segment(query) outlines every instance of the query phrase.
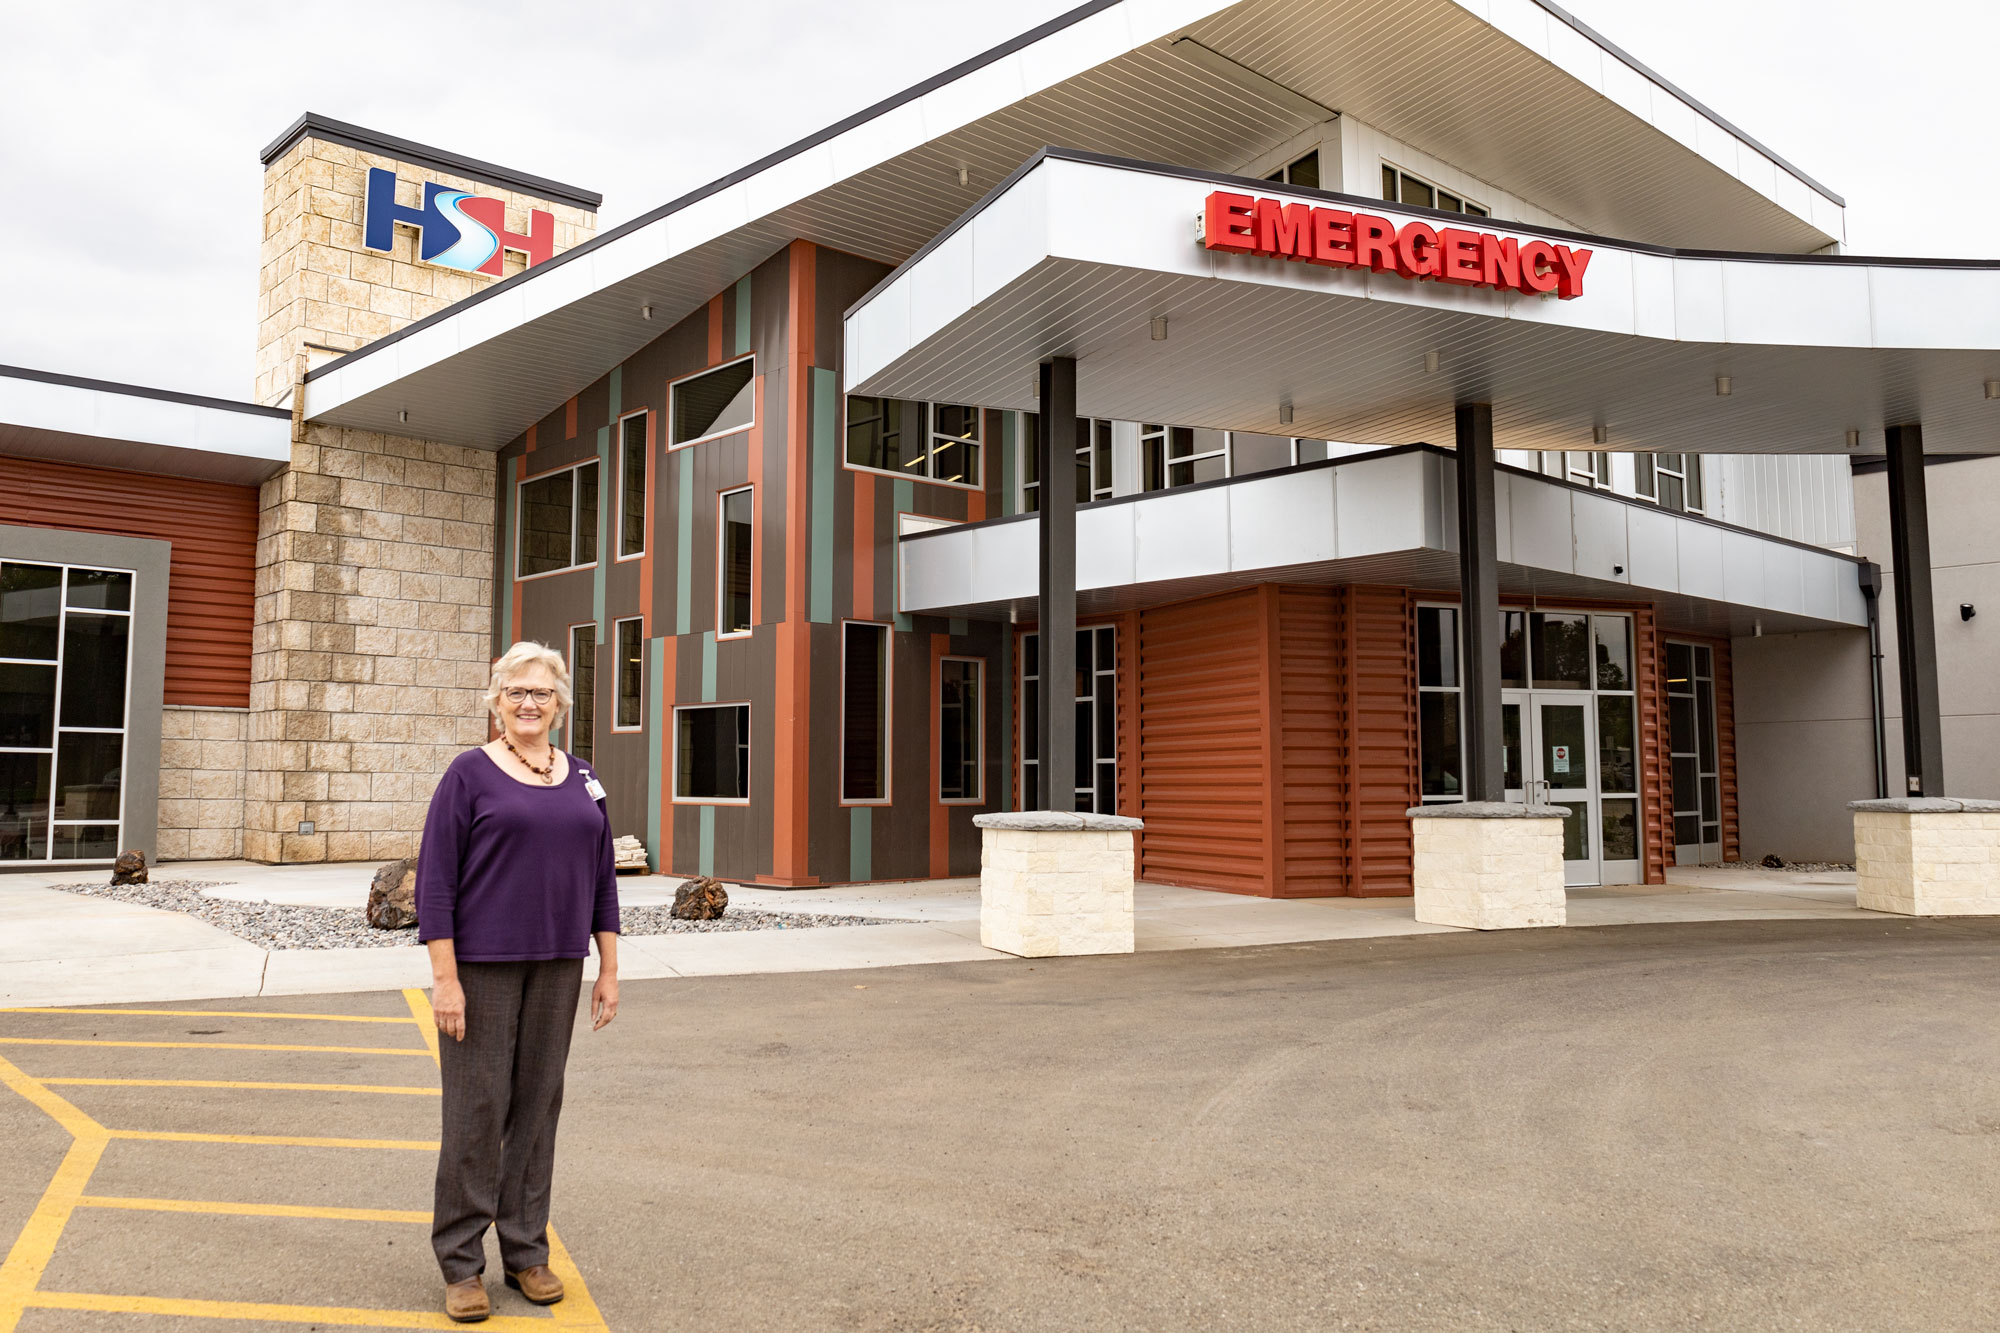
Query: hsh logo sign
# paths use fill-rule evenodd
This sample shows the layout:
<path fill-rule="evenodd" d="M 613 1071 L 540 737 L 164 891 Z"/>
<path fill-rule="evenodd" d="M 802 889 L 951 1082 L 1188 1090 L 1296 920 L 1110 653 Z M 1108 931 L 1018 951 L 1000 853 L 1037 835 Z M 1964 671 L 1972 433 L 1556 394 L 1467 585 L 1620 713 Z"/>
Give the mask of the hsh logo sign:
<path fill-rule="evenodd" d="M 530 230 L 526 236 L 504 229 L 504 204 L 500 199 L 478 196 L 432 182 L 423 183 L 423 207 L 411 208 L 395 203 L 396 173 L 382 168 L 369 168 L 367 175 L 364 224 L 364 245 L 371 250 L 391 252 L 397 224 L 419 230 L 419 258 L 425 262 L 469 272 L 498 275 L 502 272 L 502 251 L 511 250 L 523 255 L 529 268 L 553 257 L 554 215 L 541 209 L 530 210 Z"/>

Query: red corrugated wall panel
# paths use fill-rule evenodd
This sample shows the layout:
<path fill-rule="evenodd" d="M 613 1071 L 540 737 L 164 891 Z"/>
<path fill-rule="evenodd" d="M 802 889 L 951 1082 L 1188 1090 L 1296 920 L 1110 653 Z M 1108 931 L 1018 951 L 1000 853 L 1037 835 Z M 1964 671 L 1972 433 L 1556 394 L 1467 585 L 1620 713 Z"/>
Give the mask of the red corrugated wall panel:
<path fill-rule="evenodd" d="M 1397 896 L 1413 894 L 1411 829 L 1406 810 L 1419 801 L 1413 601 L 1407 589 L 1353 587 L 1344 589 L 1347 603 L 1346 647 L 1350 700 L 1348 711 L 1350 816 L 1348 893 L 1357 896 Z"/>
<path fill-rule="evenodd" d="M 248 707 L 258 513 L 258 488 L 0 456 L 0 523 L 164 540 L 172 543 L 165 671 L 165 703 L 178 705 Z"/>
<path fill-rule="evenodd" d="M 1342 593 L 1327 588 L 1284 588 L 1277 591 L 1279 651 L 1275 684 L 1277 689 L 1280 859 L 1280 874 L 1273 888 L 1279 897 L 1338 896 L 1347 892 L 1347 835 L 1345 773 L 1347 681 L 1340 667 Z"/>
<path fill-rule="evenodd" d="M 1635 645 L 1643 827 L 1642 878 L 1647 884 L 1665 883 L 1664 868 L 1672 862 L 1672 809 L 1665 738 L 1665 644 L 1658 630 L 1654 607 L 1634 607 Z"/>

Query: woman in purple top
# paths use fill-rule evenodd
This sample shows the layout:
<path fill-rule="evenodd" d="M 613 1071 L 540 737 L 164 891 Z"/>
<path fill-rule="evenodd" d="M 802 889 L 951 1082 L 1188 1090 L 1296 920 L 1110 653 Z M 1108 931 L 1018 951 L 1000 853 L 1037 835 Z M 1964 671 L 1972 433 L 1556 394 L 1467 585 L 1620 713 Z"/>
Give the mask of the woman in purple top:
<path fill-rule="evenodd" d="M 593 1031 L 617 1015 L 619 906 L 605 794 L 592 769 L 553 747 L 549 732 L 572 703 L 568 672 L 559 654 L 538 643 L 515 644 L 495 665 L 485 701 L 502 728 L 499 738 L 455 758 L 432 797 L 415 882 L 419 935 L 431 954 L 435 1019 L 441 1033 L 442 1131 L 435 1194 L 433 1246 L 446 1283 L 445 1312 L 456 1322 L 477 1322 L 491 1313 L 483 1281 L 486 1230 L 497 1229 L 506 1282 L 535 1304 L 554 1304 L 565 1292 L 550 1268 L 547 1232 L 555 1135 L 562 1101 L 563 1077 L 590 939 L 595 935 L 601 966 L 592 993 Z"/>

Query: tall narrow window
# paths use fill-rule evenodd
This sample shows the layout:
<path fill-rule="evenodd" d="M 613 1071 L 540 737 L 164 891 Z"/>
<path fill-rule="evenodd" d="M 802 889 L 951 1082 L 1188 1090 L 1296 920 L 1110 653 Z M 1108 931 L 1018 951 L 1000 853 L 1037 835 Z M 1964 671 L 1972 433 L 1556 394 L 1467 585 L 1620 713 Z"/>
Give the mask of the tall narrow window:
<path fill-rule="evenodd" d="M 747 357 L 673 383 L 670 390 L 670 448 L 745 430 L 754 423 L 754 357 Z"/>
<path fill-rule="evenodd" d="M 1113 496 L 1112 456 L 1112 421 L 1080 418 L 1076 422 L 1075 469 L 1075 498 L 1078 505 Z M 1022 482 L 1023 512 L 1036 512 L 1039 508 L 1039 415 L 1024 413 Z"/>
<path fill-rule="evenodd" d="M 575 626 L 570 629 L 569 661 L 572 695 L 572 706 L 567 722 L 569 752 L 580 761 L 594 762 L 595 673 L 596 628 L 595 623 Z"/>
<path fill-rule="evenodd" d="M 1459 644 L 1458 609 L 1449 607 L 1421 606 L 1417 609 L 1419 712 L 1419 748 L 1422 797 L 1456 800 L 1463 798 L 1463 775 L 1461 745 Z"/>
<path fill-rule="evenodd" d="M 620 423 L 620 449 L 619 558 L 627 558 L 643 554 L 646 546 L 646 481 L 648 461 L 647 438 L 648 415 L 644 412 L 624 418 Z"/>
<path fill-rule="evenodd" d="M 674 796 L 675 800 L 743 803 L 749 800 L 750 708 L 747 704 L 678 707 L 675 712 Z"/>
<path fill-rule="evenodd" d="M 525 578 L 593 564 L 597 561 L 599 513 L 599 465 L 595 460 L 521 482 L 518 490 L 519 534 L 517 549 L 517 577 Z"/>
<path fill-rule="evenodd" d="M 1141 427 L 1141 444 L 1144 474 L 1143 487 L 1147 491 L 1221 479 L 1230 475 L 1227 431 L 1148 424 Z"/>
<path fill-rule="evenodd" d="M 615 622 L 616 680 L 617 692 L 613 725 L 613 731 L 639 730 L 643 725 L 643 696 L 644 676 L 643 645 L 644 623 L 642 618 L 629 618 Z"/>
<path fill-rule="evenodd" d="M 843 627 L 841 747 L 841 800 L 848 802 L 881 802 L 889 800 L 888 769 L 888 723 L 890 627 L 884 625 L 848 621 Z"/>
<path fill-rule="evenodd" d="M 721 495 L 718 609 L 717 633 L 721 636 L 746 634 L 751 631 L 753 572 L 754 562 L 753 489 L 744 488 Z"/>
<path fill-rule="evenodd" d="M 983 663 L 977 659 L 945 658 L 940 661 L 939 734 L 939 800 L 977 802 L 982 799 L 983 746 L 982 741 Z"/>

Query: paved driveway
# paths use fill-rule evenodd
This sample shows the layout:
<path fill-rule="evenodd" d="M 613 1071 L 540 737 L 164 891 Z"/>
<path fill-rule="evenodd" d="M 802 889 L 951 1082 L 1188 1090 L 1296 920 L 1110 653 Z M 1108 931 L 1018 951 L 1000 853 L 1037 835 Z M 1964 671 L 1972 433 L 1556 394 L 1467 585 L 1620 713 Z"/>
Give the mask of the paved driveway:
<path fill-rule="evenodd" d="M 2000 922 L 1757 922 L 1326 942 L 1008 965 L 970 964 L 630 983 L 619 1023 L 577 1042 L 558 1170 L 555 1224 L 591 1299 L 554 1307 L 563 1321 L 619 1329 L 1557 1328 L 1980 1329 L 2000 1322 Z M 48 1330 L 441 1326 L 425 1233 L 436 1074 L 409 998 L 393 993 L 76 1014 L 0 1013 L 0 1049 L 12 1091 L 0 1094 L 1 1329 Z M 496 1308 L 515 1328 L 559 1326 L 495 1284 Z"/>

